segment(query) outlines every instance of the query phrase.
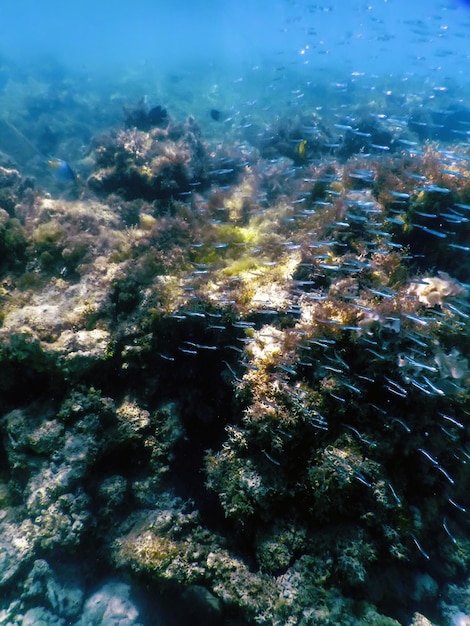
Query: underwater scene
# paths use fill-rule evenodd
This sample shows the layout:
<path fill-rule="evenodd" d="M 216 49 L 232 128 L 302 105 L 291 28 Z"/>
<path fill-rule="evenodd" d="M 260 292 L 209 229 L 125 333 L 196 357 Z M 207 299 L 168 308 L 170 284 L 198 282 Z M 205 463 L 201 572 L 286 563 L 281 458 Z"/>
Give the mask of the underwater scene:
<path fill-rule="evenodd" d="M 470 3 L 459 0 L 245 0 L 101 1 L 1 0 L 0 21 L 0 624 L 13 626 L 470 626 Z"/>

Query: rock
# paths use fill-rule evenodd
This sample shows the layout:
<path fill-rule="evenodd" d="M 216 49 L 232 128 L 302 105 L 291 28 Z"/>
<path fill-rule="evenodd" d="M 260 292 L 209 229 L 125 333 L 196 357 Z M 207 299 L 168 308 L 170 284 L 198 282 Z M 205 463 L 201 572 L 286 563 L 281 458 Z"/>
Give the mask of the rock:
<path fill-rule="evenodd" d="M 29 520 L 24 520 L 21 524 L 5 521 L 0 524 L 0 587 L 10 582 L 13 577 L 14 577 L 33 555 L 36 541 L 37 533 L 32 524 Z"/>
<path fill-rule="evenodd" d="M 84 594 L 77 580 L 77 568 L 67 571 L 54 572 L 45 559 L 38 559 L 34 563 L 32 568 L 24 583 L 24 590 L 20 598 L 25 606 L 37 603 L 44 603 L 58 616 L 69 619 L 76 618 L 80 615 L 83 604 Z"/>
<path fill-rule="evenodd" d="M 433 623 L 423 615 L 419 613 L 415 613 L 413 616 L 413 620 L 410 625 L 411 626 L 433 626 Z"/>
<path fill-rule="evenodd" d="M 42 607 L 37 607 L 29 610 L 26 613 L 23 617 L 22 626 L 65 626 L 65 620 L 55 615 L 46 609 Z"/>
<path fill-rule="evenodd" d="M 115 582 L 111 582 L 106 584 L 96 592 L 86 601 L 83 613 L 81 618 L 75 626 L 140 626 L 138 619 L 139 614 L 137 609 L 129 598 L 130 594 L 130 587 L 123 583 Z"/>
<path fill-rule="evenodd" d="M 181 616 L 183 619 L 181 623 L 190 624 L 193 626 L 216 626 L 222 623 L 223 604 L 219 598 L 218 598 L 207 589 L 198 585 L 191 585 L 182 593 L 182 605 Z"/>
<path fill-rule="evenodd" d="M 123 505 L 128 487 L 128 483 L 124 477 L 119 475 L 114 475 L 105 479 L 101 484 L 99 488 L 99 499 L 106 512 L 111 515 L 113 511 L 114 511 Z"/>

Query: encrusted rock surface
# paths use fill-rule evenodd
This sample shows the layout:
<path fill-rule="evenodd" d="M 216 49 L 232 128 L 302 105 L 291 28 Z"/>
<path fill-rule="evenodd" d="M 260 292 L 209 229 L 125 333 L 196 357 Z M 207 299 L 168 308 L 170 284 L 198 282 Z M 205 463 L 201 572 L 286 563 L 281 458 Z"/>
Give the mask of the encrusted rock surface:
<path fill-rule="evenodd" d="M 468 244 L 469 226 L 462 210 L 470 200 L 467 178 L 442 173 L 437 151 L 430 145 L 412 161 L 395 147 L 387 158 L 368 158 L 366 171 L 356 143 L 346 136 L 340 158 L 319 163 L 320 147 L 310 146 L 310 157 L 287 150 L 296 132 L 256 149 L 207 145 L 194 119 L 178 124 L 162 111 L 131 113 L 126 127 L 95 139 L 91 176 L 68 197 L 53 197 L 23 182 L 19 172 L 0 168 L 0 280 L 0 425 L 4 460 L 0 472 L 0 618 L 4 624 L 134 626 L 144 624 L 386 625 L 427 623 L 416 611 L 430 607 L 448 621 L 468 612 L 466 583 L 470 568 L 469 502 L 469 355 Z M 453 222 L 442 238 L 429 223 L 431 207 Z M 407 173 L 426 177 L 426 186 Z"/>

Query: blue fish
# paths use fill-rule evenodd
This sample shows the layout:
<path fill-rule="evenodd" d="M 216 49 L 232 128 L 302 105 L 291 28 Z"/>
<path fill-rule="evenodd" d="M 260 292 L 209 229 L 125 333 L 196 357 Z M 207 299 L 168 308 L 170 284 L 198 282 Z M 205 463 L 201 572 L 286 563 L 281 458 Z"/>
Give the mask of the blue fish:
<path fill-rule="evenodd" d="M 53 169 L 58 179 L 65 181 L 77 182 L 77 177 L 75 173 L 69 164 L 64 160 L 52 157 L 47 160 L 47 165 L 52 169 Z"/>

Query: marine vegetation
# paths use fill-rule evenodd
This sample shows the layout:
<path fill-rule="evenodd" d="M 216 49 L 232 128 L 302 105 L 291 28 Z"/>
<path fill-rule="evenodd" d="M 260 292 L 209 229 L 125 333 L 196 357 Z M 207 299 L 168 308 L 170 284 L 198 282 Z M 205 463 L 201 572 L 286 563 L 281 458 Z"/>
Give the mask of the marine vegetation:
<path fill-rule="evenodd" d="M 383 625 L 423 623 L 418 610 L 439 625 L 468 610 L 470 454 L 470 303 L 469 296 L 470 174 L 467 155 L 423 138 L 360 110 L 346 121 L 314 113 L 275 122 L 263 133 L 234 129 L 232 141 L 208 143 L 194 118 L 179 123 L 162 107 L 139 106 L 126 110 L 125 125 L 94 137 L 88 161 L 91 171 L 76 200 L 44 193 L 14 170 L 0 169 L 0 279 L 0 379 L 3 458 L 0 495 L 4 504 L 1 538 L 6 557 L 0 571 L 5 619 L 14 624 L 39 601 L 30 591 L 32 581 L 64 579 L 76 561 L 91 553 L 101 581 L 111 572 L 151 599 L 179 623 L 293 625 Z M 86 599 L 82 592 L 74 605 L 51 598 L 43 608 L 63 620 L 77 618 Z M 83 589 L 94 582 L 83 573 Z"/>

